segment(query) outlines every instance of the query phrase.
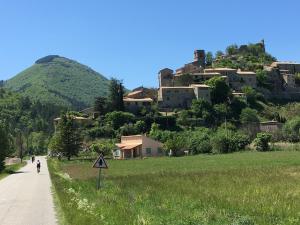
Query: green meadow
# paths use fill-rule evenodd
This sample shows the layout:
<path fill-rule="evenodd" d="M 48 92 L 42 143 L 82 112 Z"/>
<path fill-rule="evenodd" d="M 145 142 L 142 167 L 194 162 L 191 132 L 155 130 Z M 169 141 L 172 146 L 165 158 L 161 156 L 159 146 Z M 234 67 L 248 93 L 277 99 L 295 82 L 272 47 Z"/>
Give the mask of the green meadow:
<path fill-rule="evenodd" d="M 71 161 L 60 161 L 53 159 L 49 159 L 49 167 L 54 188 L 57 198 L 57 205 L 62 211 L 60 216 L 62 224 L 78 225 L 93 224 L 97 225 L 104 224 L 138 225 L 142 224 L 183 225 L 217 224 L 248 225 L 256 224 L 261 225 L 280 224 L 285 225 L 300 224 L 300 152 L 293 151 L 263 152 L 247 152 L 218 155 L 203 155 L 183 157 L 174 157 L 150 158 L 142 160 L 108 160 L 109 169 L 102 171 L 102 188 L 97 192 L 96 187 L 96 181 L 99 170 L 92 168 L 93 161 L 76 159 Z"/>

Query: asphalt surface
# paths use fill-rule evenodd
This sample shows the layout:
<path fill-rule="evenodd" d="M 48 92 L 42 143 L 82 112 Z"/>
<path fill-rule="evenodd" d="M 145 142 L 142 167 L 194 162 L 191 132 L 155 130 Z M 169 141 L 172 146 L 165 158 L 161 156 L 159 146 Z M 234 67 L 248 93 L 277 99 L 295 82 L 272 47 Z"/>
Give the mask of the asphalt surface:
<path fill-rule="evenodd" d="M 51 182 L 46 160 L 44 157 L 36 157 L 36 161 L 40 159 L 41 165 L 41 170 L 39 174 L 37 173 L 36 164 L 30 162 L 16 173 L 8 176 L 0 181 L 0 225 L 57 225 L 55 212 L 51 190 Z"/>

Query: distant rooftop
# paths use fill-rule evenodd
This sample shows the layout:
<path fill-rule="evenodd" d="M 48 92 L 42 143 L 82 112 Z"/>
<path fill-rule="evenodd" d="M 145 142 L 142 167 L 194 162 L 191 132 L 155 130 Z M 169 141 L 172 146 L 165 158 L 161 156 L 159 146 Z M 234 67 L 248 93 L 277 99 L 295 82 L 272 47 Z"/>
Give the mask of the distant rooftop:
<path fill-rule="evenodd" d="M 237 74 L 242 75 L 256 75 L 256 73 L 251 71 L 237 71 Z"/>
<path fill-rule="evenodd" d="M 203 84 L 191 84 L 191 87 L 197 87 L 206 88 L 210 88 L 210 86 Z"/>
<path fill-rule="evenodd" d="M 290 65 L 300 65 L 300 63 L 295 62 L 291 61 L 276 61 L 278 62 L 274 62 L 270 65 L 272 66 L 283 65 L 287 65 L 285 64 Z"/>
<path fill-rule="evenodd" d="M 225 68 L 212 68 L 206 69 L 203 71 L 235 71 L 238 69 L 229 68 L 223 67 Z"/>
<path fill-rule="evenodd" d="M 125 102 L 152 102 L 154 101 L 150 98 L 139 98 L 141 99 L 127 98 L 126 97 L 122 100 Z"/>

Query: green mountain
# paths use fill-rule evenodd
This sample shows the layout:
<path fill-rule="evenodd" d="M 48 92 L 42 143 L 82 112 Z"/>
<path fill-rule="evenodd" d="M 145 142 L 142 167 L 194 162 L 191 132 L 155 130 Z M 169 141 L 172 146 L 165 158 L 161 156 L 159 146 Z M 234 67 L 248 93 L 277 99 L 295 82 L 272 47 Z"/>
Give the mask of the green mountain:
<path fill-rule="evenodd" d="M 96 72 L 90 68 L 75 61 L 67 58 L 56 55 L 49 55 L 38 60 L 30 67 L 9 80 L 5 82 L 5 86 L 13 91 L 17 91 L 23 95 L 29 97 L 33 102 L 38 100 L 43 103 L 50 103 L 69 107 L 73 109 L 81 109 L 92 105 L 96 96 L 106 96 L 108 92 L 109 80 L 102 75 Z"/>

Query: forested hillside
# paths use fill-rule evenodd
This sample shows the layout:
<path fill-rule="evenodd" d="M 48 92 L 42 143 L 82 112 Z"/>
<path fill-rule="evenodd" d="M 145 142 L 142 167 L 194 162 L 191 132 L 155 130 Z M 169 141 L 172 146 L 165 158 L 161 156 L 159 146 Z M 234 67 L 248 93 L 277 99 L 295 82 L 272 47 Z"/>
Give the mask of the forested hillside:
<path fill-rule="evenodd" d="M 39 101 L 43 103 L 47 103 L 64 106 L 74 109 L 81 109 L 92 105 L 96 96 L 107 96 L 109 80 L 102 75 L 96 72 L 90 68 L 77 62 L 64 57 L 62 57 L 55 55 L 50 55 L 36 61 L 34 65 L 25 70 L 6 82 L 5 86 L 13 91 L 16 91 L 20 93 L 24 96 L 28 96 L 33 101 Z"/>
<path fill-rule="evenodd" d="M 54 131 L 53 120 L 57 115 L 58 117 L 60 113 L 64 108 L 56 105 L 37 102 L 33 103 L 28 97 L 23 97 L 20 95 L 1 88 L 0 89 L 0 124 L 3 130 L 5 130 L 5 138 L 8 137 L 9 146 L 6 150 L 10 152 L 10 154 L 15 154 L 20 156 L 25 153 L 25 151 L 38 154 L 47 152 L 48 139 L 50 134 Z M 0 136 L 0 139 L 4 137 Z"/>

